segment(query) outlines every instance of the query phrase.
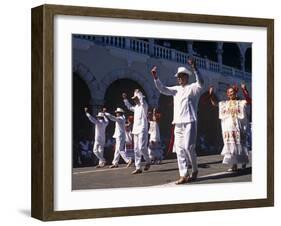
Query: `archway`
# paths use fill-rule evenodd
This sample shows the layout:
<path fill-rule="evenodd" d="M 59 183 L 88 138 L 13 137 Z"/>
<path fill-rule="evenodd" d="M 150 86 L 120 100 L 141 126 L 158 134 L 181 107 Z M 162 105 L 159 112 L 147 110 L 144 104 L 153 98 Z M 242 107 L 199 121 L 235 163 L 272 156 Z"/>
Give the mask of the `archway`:
<path fill-rule="evenodd" d="M 248 48 L 246 51 L 245 56 L 245 70 L 246 72 L 250 72 L 251 74 L 252 70 L 252 48 Z"/>
<path fill-rule="evenodd" d="M 213 61 L 217 61 L 217 52 L 216 54 L 217 48 L 217 44 L 216 42 L 204 41 L 194 41 L 193 44 L 193 50 L 197 53 L 202 57 L 206 57 L 211 60 Z"/>
<path fill-rule="evenodd" d="M 73 156 L 73 167 L 80 166 L 81 162 L 80 163 L 81 159 L 78 160 L 80 153 L 79 142 L 83 140 L 93 140 L 93 134 L 92 125 L 87 118 L 84 111 L 84 107 L 89 107 L 91 97 L 90 92 L 86 83 L 81 79 L 77 73 L 74 73 L 72 83 L 72 124 Z"/>
<path fill-rule="evenodd" d="M 223 64 L 225 65 L 239 69 L 241 69 L 241 55 L 240 50 L 237 44 L 233 43 L 224 43 L 223 46 L 223 58 L 222 56 Z"/>
<path fill-rule="evenodd" d="M 105 100 L 106 93 L 109 89 L 109 86 L 115 82 L 116 81 L 124 79 L 124 81 L 128 80 L 133 81 L 138 84 L 137 88 L 138 87 L 145 93 L 146 99 L 149 105 L 154 106 L 156 101 L 157 101 L 157 96 L 155 95 L 156 89 L 150 79 L 150 76 L 146 75 L 143 75 L 136 71 L 129 68 L 122 68 L 118 69 L 115 69 L 104 75 L 103 79 L 99 82 L 99 86 L 96 92 L 96 97 L 97 95 L 100 99 Z M 124 88 L 126 88 L 124 90 L 130 86 L 125 84 Z M 133 93 L 133 89 L 128 89 L 132 91 L 131 96 Z M 132 87 L 136 87 L 134 84 Z M 120 87 L 121 84 L 118 83 Z"/>
<path fill-rule="evenodd" d="M 90 97 L 90 92 L 87 85 L 86 84 L 78 75 L 74 73 L 72 86 L 73 86 L 72 108 L 73 116 L 73 139 L 79 139 L 91 133 L 91 125 L 90 125 L 88 120 L 85 116 L 84 109 L 84 107 L 89 107 L 91 96 Z"/>
<path fill-rule="evenodd" d="M 131 102 L 131 96 L 132 98 L 135 89 L 140 89 L 142 93 L 146 96 L 146 94 L 142 86 L 140 85 L 136 82 L 130 79 L 118 79 L 111 83 L 106 90 L 104 100 L 104 105 L 110 113 L 114 113 L 114 112 L 118 106 L 124 109 L 126 113 L 125 114 L 127 118 L 129 115 L 133 115 L 133 112 L 129 111 L 126 107 L 123 102 L 122 95 L 122 93 L 126 93 L 130 102 L 133 104 L 132 100 Z M 107 128 L 107 137 L 109 137 L 113 135 L 114 129 L 114 123 L 110 123 L 110 124 Z"/>
<path fill-rule="evenodd" d="M 165 144 L 166 148 L 166 150 L 163 150 L 166 152 L 168 148 L 171 136 L 172 123 L 173 117 L 173 97 L 164 95 L 161 94 L 159 98 L 158 105 L 158 111 L 160 112 L 161 116 L 159 126 L 161 138 L 161 141 Z"/>
<path fill-rule="evenodd" d="M 215 154 L 220 153 L 221 149 L 223 143 L 221 133 L 221 128 L 220 121 L 218 117 L 218 107 L 214 107 L 211 103 L 209 99 L 209 94 L 210 93 L 206 92 L 201 95 L 198 106 L 197 135 L 197 144 L 196 148 L 199 155 L 204 155 Z"/>
<path fill-rule="evenodd" d="M 140 89 L 142 93 L 146 96 L 146 94 L 142 86 L 138 83 L 133 80 L 129 79 L 122 79 L 124 78 L 113 81 L 109 86 L 108 86 L 105 92 L 104 99 L 104 107 L 106 107 L 108 112 L 114 115 L 114 111 L 115 111 L 117 107 L 121 107 L 125 112 L 126 119 L 128 116 L 133 115 L 133 112 L 129 111 L 124 104 L 122 96 L 122 93 L 126 93 L 128 97 L 128 99 L 133 105 L 133 100 L 132 102 L 131 98 L 133 95 L 135 89 Z M 110 122 L 106 130 L 106 137 L 109 144 L 111 143 L 112 137 L 114 133 L 115 126 L 115 122 Z M 110 145 L 106 147 L 104 155 L 107 160 L 110 161 L 113 159 L 114 147 L 113 145 Z"/>

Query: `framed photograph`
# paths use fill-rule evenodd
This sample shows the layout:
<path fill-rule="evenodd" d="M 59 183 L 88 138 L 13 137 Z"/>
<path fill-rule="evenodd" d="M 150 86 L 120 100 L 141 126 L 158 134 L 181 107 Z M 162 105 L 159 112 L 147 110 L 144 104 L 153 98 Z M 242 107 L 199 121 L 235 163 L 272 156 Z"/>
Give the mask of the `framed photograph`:
<path fill-rule="evenodd" d="M 42 221 L 123 216 L 273 206 L 274 201 L 274 20 L 270 19 L 218 16 L 131 10 L 52 5 L 43 5 L 32 9 L 32 216 Z"/>

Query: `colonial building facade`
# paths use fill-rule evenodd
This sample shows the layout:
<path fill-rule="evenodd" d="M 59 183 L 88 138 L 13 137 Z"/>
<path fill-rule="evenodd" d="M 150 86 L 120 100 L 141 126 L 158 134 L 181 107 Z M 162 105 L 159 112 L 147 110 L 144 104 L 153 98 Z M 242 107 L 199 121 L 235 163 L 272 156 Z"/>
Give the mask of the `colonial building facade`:
<path fill-rule="evenodd" d="M 161 80 L 165 85 L 175 85 L 177 82 L 174 75 L 178 67 L 185 65 L 189 57 L 193 57 L 196 61 L 199 69 L 205 81 L 205 89 L 202 93 L 202 95 L 207 92 L 210 85 L 214 86 L 217 94 L 221 98 L 226 98 L 225 93 L 227 85 L 246 83 L 251 94 L 251 79 L 252 75 L 250 71 L 246 71 L 246 62 L 252 61 L 249 58 L 251 47 L 251 43 L 231 43 L 236 46 L 238 54 L 234 55 L 233 58 L 240 63 L 235 67 L 228 66 L 224 64 L 224 54 L 229 43 L 219 42 L 213 42 L 213 55 L 215 55 L 216 61 L 212 60 L 207 56 L 203 56 L 197 53 L 194 47 L 195 41 L 185 41 L 186 45 L 183 52 L 173 46 L 169 41 L 159 42 L 154 39 L 146 39 L 106 36 L 98 36 L 74 35 L 72 45 L 73 55 L 73 76 L 78 76 L 87 86 L 90 96 L 89 104 L 95 114 L 106 104 L 106 100 L 117 98 L 116 93 L 108 90 L 113 87 L 118 88 L 118 81 L 131 81 L 138 85 L 144 92 L 147 100 L 150 107 L 159 107 L 166 99 L 159 94 L 154 85 L 150 72 L 151 69 L 155 64 L 158 68 L 158 73 Z M 118 98 L 121 100 L 121 94 Z"/>

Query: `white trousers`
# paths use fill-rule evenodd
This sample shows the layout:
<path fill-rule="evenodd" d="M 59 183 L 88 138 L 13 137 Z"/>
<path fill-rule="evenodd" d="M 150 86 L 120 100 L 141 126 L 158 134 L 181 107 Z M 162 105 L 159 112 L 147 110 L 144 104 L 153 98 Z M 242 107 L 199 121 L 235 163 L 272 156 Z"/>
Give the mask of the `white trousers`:
<path fill-rule="evenodd" d="M 95 143 L 93 148 L 93 152 L 99 160 L 99 164 L 106 163 L 106 161 L 104 157 L 103 158 L 104 148 L 104 144 L 103 144 L 96 142 Z"/>
<path fill-rule="evenodd" d="M 146 160 L 146 164 L 150 164 L 151 162 L 150 157 L 149 159 L 147 144 L 148 138 L 148 134 L 144 132 L 138 134 L 134 134 L 134 147 L 135 159 L 135 163 L 136 169 L 141 169 L 141 161 L 143 155 L 145 162 Z"/>
<path fill-rule="evenodd" d="M 187 176 L 189 175 L 188 170 L 188 166 L 189 162 L 191 163 L 192 167 L 192 171 L 195 172 L 198 170 L 197 165 L 197 156 L 195 150 L 196 143 L 197 123 L 195 122 L 190 122 L 192 123 L 176 124 L 175 123 L 174 136 L 175 138 L 174 143 L 177 156 L 179 171 L 180 176 Z"/>
<path fill-rule="evenodd" d="M 161 146 L 160 142 L 155 142 L 153 145 L 152 143 L 151 141 L 148 147 L 148 153 L 151 160 L 153 159 L 156 160 L 163 160 L 163 150 Z"/>
<path fill-rule="evenodd" d="M 130 159 L 125 155 L 125 137 L 123 138 L 116 138 L 115 150 L 114 157 L 112 163 L 113 165 L 117 165 L 119 161 L 120 157 L 121 156 L 126 163 L 128 163 Z"/>

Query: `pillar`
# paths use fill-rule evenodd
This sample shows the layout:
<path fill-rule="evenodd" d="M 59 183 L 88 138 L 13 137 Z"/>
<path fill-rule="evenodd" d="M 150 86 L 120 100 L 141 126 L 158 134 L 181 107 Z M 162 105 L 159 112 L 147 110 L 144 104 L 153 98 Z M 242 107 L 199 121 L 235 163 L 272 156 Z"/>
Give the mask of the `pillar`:
<path fill-rule="evenodd" d="M 193 41 L 187 41 L 187 51 L 189 56 L 193 56 L 194 53 L 193 48 Z"/>
<path fill-rule="evenodd" d="M 220 72 L 222 71 L 223 59 L 222 57 L 223 53 L 223 44 L 222 42 L 218 42 L 217 45 L 217 51 L 216 49 L 217 57 L 217 61 L 219 65 L 220 71 Z"/>
<path fill-rule="evenodd" d="M 150 56 L 154 56 L 154 39 L 151 39 L 150 37 L 149 42 L 149 54 Z"/>

